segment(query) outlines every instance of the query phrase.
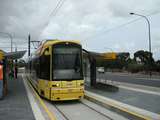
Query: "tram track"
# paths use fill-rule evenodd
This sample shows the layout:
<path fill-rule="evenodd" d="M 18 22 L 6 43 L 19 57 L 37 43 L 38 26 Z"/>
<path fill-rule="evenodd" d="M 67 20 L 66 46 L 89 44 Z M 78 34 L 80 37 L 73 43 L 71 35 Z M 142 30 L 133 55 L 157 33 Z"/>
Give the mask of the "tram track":
<path fill-rule="evenodd" d="M 105 108 L 101 109 L 102 110 L 97 109 L 97 107 L 94 108 L 94 106 L 96 106 L 100 107 L 100 106 L 87 100 L 83 99 L 82 101 L 75 101 L 59 102 L 53 102 L 46 100 L 45 101 L 45 102 L 47 106 L 50 110 L 50 111 L 54 113 L 57 119 L 58 120 L 83 120 L 81 119 L 85 120 L 89 119 L 96 120 L 119 120 L 119 118 L 118 116 L 118 119 L 113 117 L 114 116 L 109 113 L 105 112 Z M 122 120 L 126 120 L 126 118 L 123 118 L 125 119 L 120 118 Z M 90 102 L 90 104 L 87 103 Z M 94 105 L 89 105 L 92 104 Z M 87 101 L 89 102 L 86 102 Z"/>
<path fill-rule="evenodd" d="M 109 112 L 108 115 L 101 111 L 105 111 L 108 109 L 104 109 L 102 106 L 103 109 L 101 110 L 97 110 L 99 109 L 92 107 L 96 105 L 100 107 L 100 106 L 92 102 L 85 99 L 77 101 L 63 101 L 55 102 L 44 99 L 41 99 L 41 101 L 43 101 L 46 106 L 46 107 L 50 112 L 56 119 L 57 120 L 83 120 L 81 119 L 87 120 L 88 118 L 94 120 L 119 120 L 119 119 L 115 119 Z M 88 104 L 86 101 L 90 102 L 93 105 Z M 28 82 L 30 85 L 30 87 L 34 87 Z M 127 120 L 125 119 L 120 119 L 122 120 Z M 57 116 L 61 116 L 62 117 L 57 117 Z M 50 113 L 49 116 L 51 116 Z M 36 92 L 35 90 L 34 92 Z M 58 114 L 60 115 L 57 115 Z"/>
<path fill-rule="evenodd" d="M 85 103 L 81 101 L 79 101 L 78 103 L 74 103 L 79 105 L 77 106 L 83 106 L 85 110 L 86 109 L 88 108 L 90 112 L 91 110 L 93 113 L 93 111 L 101 116 L 103 116 L 103 118 L 107 118 L 103 120 L 115 120 L 113 119 L 105 114 L 104 114 L 90 106 Z M 69 117 L 66 112 L 67 109 L 65 110 L 64 111 L 65 107 L 68 107 L 64 105 L 62 108 L 62 106 L 58 104 L 59 105 L 55 104 L 52 103 L 52 104 L 55 108 L 65 119 L 66 120 L 73 120 L 75 119 L 71 117 L 72 115 L 71 113 Z M 76 108 L 79 112 L 78 108 L 79 107 Z M 94 118 L 91 119 L 94 120 Z M 73 115 L 74 117 L 74 112 Z"/>
<path fill-rule="evenodd" d="M 80 100 L 81 104 L 82 104 L 91 109 L 105 117 L 109 119 L 110 120 L 114 120 L 114 119 L 105 114 L 104 114 L 101 112 L 90 106 L 81 101 Z"/>
<path fill-rule="evenodd" d="M 60 114 L 61 112 L 61 114 L 66 120 L 70 120 L 65 114 L 64 112 L 59 109 L 55 104 L 54 106 L 57 110 Z"/>

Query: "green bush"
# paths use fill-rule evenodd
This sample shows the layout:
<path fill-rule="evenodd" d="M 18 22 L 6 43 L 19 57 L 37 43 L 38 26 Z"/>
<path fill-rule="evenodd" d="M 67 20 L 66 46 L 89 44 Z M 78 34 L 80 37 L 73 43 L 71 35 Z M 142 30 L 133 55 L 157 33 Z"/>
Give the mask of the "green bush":
<path fill-rule="evenodd" d="M 136 73 L 144 70 L 144 65 L 140 64 L 135 64 L 131 63 L 133 64 L 128 64 L 127 70 L 132 73 Z"/>

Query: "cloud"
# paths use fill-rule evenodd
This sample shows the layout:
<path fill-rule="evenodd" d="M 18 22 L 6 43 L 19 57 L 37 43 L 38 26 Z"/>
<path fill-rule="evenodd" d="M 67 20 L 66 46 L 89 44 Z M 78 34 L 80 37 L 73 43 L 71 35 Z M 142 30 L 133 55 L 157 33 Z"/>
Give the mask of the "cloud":
<path fill-rule="evenodd" d="M 146 15 L 150 14 L 154 12 L 158 12 L 160 8 L 160 0 L 125 0 L 121 1 L 105 0 L 66 0 L 55 16 L 49 16 L 55 7 L 59 0 L 12 0 L 1 0 L 0 5 L 0 17 L 1 15 L 0 24 L 0 31 L 11 33 L 15 41 L 21 41 L 26 42 L 27 40 L 27 36 L 30 32 L 32 40 L 39 40 L 47 38 L 52 39 L 50 38 L 66 39 L 77 39 L 81 41 L 85 48 L 99 51 L 103 51 L 105 46 L 108 46 L 118 51 L 129 51 L 133 52 L 139 49 L 144 49 L 148 48 L 147 35 L 147 29 L 145 21 L 141 19 L 133 23 L 123 27 L 112 29 L 113 28 L 129 21 L 138 17 L 136 16 L 130 16 L 129 13 L 134 12 Z M 158 25 L 160 17 L 158 16 L 150 16 L 149 19 L 152 25 L 151 28 L 153 34 L 152 35 L 153 47 L 159 46 L 159 36 L 160 26 Z M 27 47 L 27 43 L 25 44 Z"/>
<path fill-rule="evenodd" d="M 123 0 L 123 2 L 121 1 L 110 1 L 109 8 L 112 13 L 113 16 L 116 17 L 122 17 L 120 18 L 128 17 L 130 12 L 135 12 L 141 14 L 148 14 L 154 12 L 158 10 L 159 12 L 159 6 L 157 5 L 160 5 L 160 1 L 156 0 L 152 1 L 153 0 Z"/>

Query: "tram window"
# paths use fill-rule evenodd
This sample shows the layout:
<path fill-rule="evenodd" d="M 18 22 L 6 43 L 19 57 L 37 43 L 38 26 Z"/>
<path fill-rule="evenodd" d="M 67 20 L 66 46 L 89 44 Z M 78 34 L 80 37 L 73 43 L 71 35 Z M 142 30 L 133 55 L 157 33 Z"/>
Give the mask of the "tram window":
<path fill-rule="evenodd" d="M 40 68 L 39 57 L 36 58 L 32 61 L 34 62 L 33 65 L 34 63 L 33 67 L 36 73 L 36 75 L 39 79 L 40 75 Z"/>
<path fill-rule="evenodd" d="M 39 57 L 36 61 L 36 65 L 37 63 L 36 68 L 36 74 L 39 79 L 40 77 L 40 62 Z"/>
<path fill-rule="evenodd" d="M 69 46 L 64 46 L 58 47 L 60 46 L 56 47 L 58 46 L 54 47 L 53 64 L 53 80 L 60 80 L 64 79 L 67 80 L 82 79 L 83 74 L 82 73 L 82 64 L 81 59 L 82 61 L 81 54 L 81 49 L 79 47 Z"/>
<path fill-rule="evenodd" d="M 40 58 L 40 78 L 43 79 L 49 80 L 50 78 L 50 55 L 42 55 Z"/>

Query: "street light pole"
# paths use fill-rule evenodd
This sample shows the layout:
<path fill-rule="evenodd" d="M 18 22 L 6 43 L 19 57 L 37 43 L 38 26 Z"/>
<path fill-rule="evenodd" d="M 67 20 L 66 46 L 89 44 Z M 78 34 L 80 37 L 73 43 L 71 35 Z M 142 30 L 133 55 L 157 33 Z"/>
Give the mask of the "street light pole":
<path fill-rule="evenodd" d="M 135 15 L 143 17 L 147 22 L 148 26 L 148 31 L 149 43 L 149 51 L 151 54 L 151 38 L 150 27 L 150 23 L 147 17 L 146 16 L 134 13 L 130 13 L 131 15 Z"/>
<path fill-rule="evenodd" d="M 136 15 L 142 17 L 147 21 L 148 27 L 148 36 L 149 42 L 148 41 L 149 45 L 150 59 L 149 63 L 150 62 L 149 66 L 150 64 L 151 66 L 151 54 L 152 56 L 151 49 L 151 34 L 150 30 L 151 32 L 150 27 L 150 23 L 147 17 L 143 15 L 134 13 L 130 13 L 130 15 Z M 150 77 L 151 75 L 151 70 L 150 72 Z"/>
<path fill-rule="evenodd" d="M 11 34 L 3 32 L 0 32 L 2 34 L 4 34 L 10 37 L 11 43 L 11 53 L 12 51 L 13 38 Z"/>
<path fill-rule="evenodd" d="M 11 43 L 15 45 L 15 52 L 17 52 L 17 46 L 16 42 L 13 42 Z"/>

